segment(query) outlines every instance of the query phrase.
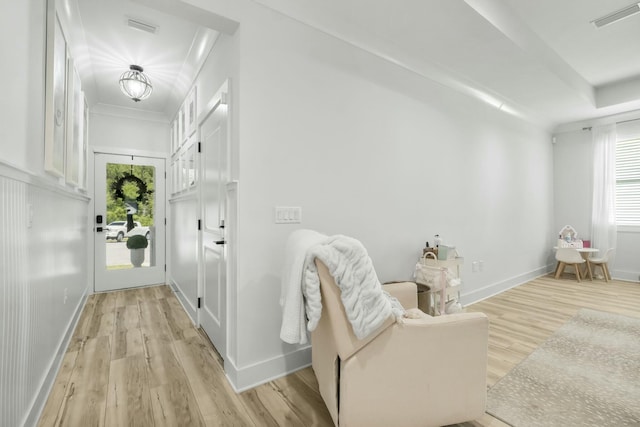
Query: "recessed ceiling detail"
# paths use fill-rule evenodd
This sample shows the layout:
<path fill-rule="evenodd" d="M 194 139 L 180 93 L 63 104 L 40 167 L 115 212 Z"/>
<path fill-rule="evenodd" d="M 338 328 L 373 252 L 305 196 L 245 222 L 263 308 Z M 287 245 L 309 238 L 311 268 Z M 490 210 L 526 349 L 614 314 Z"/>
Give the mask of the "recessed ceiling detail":
<path fill-rule="evenodd" d="M 635 3 L 631 5 L 602 17 L 595 20 L 591 22 L 598 28 L 600 28 L 613 23 L 616 22 L 640 12 L 640 3 Z"/>
<path fill-rule="evenodd" d="M 140 21 L 140 20 L 130 18 L 128 19 L 127 20 L 127 25 L 131 28 L 147 32 L 153 34 L 155 34 L 157 30 L 157 26 Z"/>

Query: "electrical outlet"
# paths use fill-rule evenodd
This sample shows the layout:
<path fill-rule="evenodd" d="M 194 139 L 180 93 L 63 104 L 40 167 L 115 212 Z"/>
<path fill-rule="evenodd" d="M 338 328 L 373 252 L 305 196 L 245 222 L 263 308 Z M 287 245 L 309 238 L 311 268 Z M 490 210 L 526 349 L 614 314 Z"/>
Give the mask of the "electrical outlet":
<path fill-rule="evenodd" d="M 66 304 L 68 297 L 68 288 L 66 288 L 64 289 L 63 298 L 63 304 Z"/>

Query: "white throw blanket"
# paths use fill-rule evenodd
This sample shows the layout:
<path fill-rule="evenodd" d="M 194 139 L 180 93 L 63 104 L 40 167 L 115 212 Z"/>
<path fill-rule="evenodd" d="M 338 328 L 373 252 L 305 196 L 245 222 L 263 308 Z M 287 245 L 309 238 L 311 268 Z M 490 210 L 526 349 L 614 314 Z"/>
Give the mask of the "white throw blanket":
<path fill-rule="evenodd" d="M 287 274 L 283 275 L 283 292 L 284 297 L 281 337 L 285 342 L 305 344 L 307 340 L 306 332 L 304 327 L 305 309 L 294 310 L 298 303 L 302 303 L 302 294 L 304 294 L 308 331 L 314 331 L 321 317 L 322 305 L 318 272 L 314 262 L 316 257 L 328 267 L 330 273 L 341 290 L 341 299 L 355 335 L 359 340 L 374 332 L 391 314 L 400 319 L 404 313 L 404 309 L 398 301 L 383 290 L 366 250 L 358 240 L 341 235 L 321 238 L 316 233 L 317 243 L 311 244 L 314 239 L 313 231 L 308 230 L 299 230 L 290 236 L 285 254 Z M 301 254 L 290 252 L 296 249 L 307 248 L 302 265 L 300 263 Z M 295 281 L 296 277 L 302 278 L 296 287 Z M 299 316 L 296 322 L 292 317 L 296 312 Z M 297 269 L 300 265 L 304 266 L 303 270 Z M 298 276 L 298 271 L 302 271 L 302 276 Z M 295 331 L 296 335 L 287 333 Z M 290 304 L 289 310 L 284 309 Z"/>
<path fill-rule="evenodd" d="M 327 239 L 326 235 L 310 230 L 297 230 L 290 235 L 285 245 L 284 266 L 282 275 L 280 304 L 282 308 L 282 322 L 280 334 L 280 338 L 287 343 L 307 344 L 308 340 L 305 323 L 305 312 L 302 289 L 302 276 L 307 252 L 313 246 Z"/>

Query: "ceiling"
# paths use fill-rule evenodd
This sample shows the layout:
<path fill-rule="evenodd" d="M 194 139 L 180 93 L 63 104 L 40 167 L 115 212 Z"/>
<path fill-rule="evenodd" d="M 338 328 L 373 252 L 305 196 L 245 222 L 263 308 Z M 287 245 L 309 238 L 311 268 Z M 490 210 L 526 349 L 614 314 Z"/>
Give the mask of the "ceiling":
<path fill-rule="evenodd" d="M 186 19 L 169 14 L 126 0 L 62 0 L 64 19 L 70 23 L 66 27 L 69 34 L 71 53 L 82 80 L 89 104 L 93 107 L 115 106 L 154 114 L 167 120 L 174 115 L 188 91 L 201 63 L 205 60 L 218 35 L 216 31 L 194 23 Z M 120 91 L 119 80 L 122 73 L 128 70 L 131 63 L 143 67 L 153 86 L 153 92 L 148 98 L 134 103 Z M 129 18 L 157 28 L 154 33 L 132 28 L 127 25 Z"/>
<path fill-rule="evenodd" d="M 263 0 L 252 0 L 249 4 L 256 7 L 265 6 L 387 57 L 424 76 L 481 99 L 495 107 L 549 127 L 565 123 L 610 115 L 640 109 L 640 13 L 598 29 L 590 21 L 633 4 L 627 0 L 402 0 Z M 95 89 L 95 103 L 110 104 L 164 113 L 168 118 L 174 113 L 189 85 L 185 75 L 194 75 L 202 58 L 198 58 L 197 51 L 208 51 L 218 34 L 209 28 L 230 32 L 211 5 L 235 2 L 231 0 L 202 1 L 198 0 L 62 0 L 66 2 L 76 2 L 86 41 L 84 68 L 92 78 Z M 154 84 L 154 93 L 146 100 L 135 104 L 120 93 L 117 83 L 119 76 L 133 63 L 143 66 Z M 155 36 L 125 26 L 127 16 L 159 26 Z M 203 24 L 202 17 L 208 14 L 213 18 Z"/>
<path fill-rule="evenodd" d="M 560 124 L 640 109 L 640 57 L 637 42 L 640 38 L 640 13 L 597 30 L 591 21 L 630 5 L 632 0 L 455 0 L 351 0 L 252 0 L 394 61 L 405 68 L 482 100 L 498 108 L 551 128 Z"/>

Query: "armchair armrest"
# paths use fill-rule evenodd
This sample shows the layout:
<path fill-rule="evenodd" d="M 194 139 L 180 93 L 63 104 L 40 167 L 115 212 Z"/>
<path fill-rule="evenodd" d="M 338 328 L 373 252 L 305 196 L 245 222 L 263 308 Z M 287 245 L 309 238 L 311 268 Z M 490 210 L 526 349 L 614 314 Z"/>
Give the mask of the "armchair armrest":
<path fill-rule="evenodd" d="M 488 334 L 488 318 L 482 313 L 462 313 L 437 317 L 424 316 L 418 319 L 405 319 L 403 324 L 394 324 L 348 359 L 342 362 L 340 425 L 352 425 L 356 418 L 359 425 L 375 426 L 394 425 L 420 425 L 441 426 L 480 418 L 485 411 Z"/>
<path fill-rule="evenodd" d="M 389 283 L 383 285 L 383 289 L 387 292 L 392 296 L 398 299 L 402 306 L 407 310 L 411 308 L 417 308 L 417 285 L 413 282 L 397 282 L 395 283 Z"/>

